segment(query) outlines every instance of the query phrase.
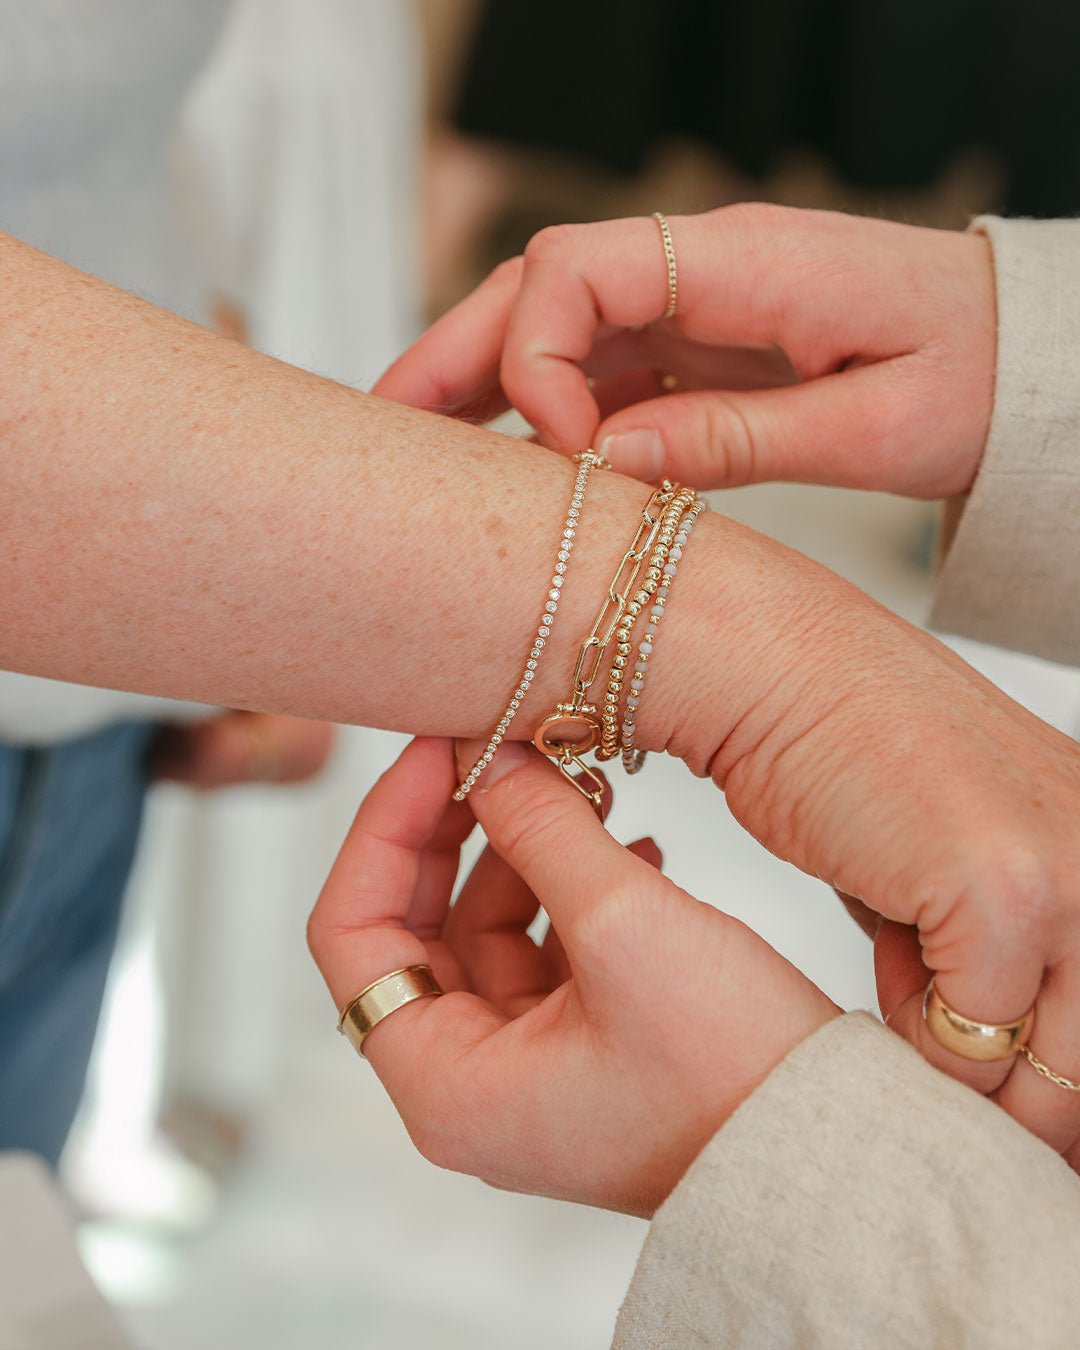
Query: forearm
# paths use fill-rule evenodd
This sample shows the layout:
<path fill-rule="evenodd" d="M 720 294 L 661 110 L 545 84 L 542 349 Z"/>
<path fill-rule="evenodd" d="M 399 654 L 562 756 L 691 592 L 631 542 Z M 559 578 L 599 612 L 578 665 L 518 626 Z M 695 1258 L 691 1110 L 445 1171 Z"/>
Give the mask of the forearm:
<path fill-rule="evenodd" d="M 535 447 L 369 397 L 256 354 L 90 279 L 11 240 L 0 244 L 0 480 L 3 583 L 0 587 L 0 665 L 27 672 L 221 703 L 418 731 L 470 735 L 486 730 L 512 690 L 545 598 L 574 469 L 565 460 Z M 695 536 L 692 565 L 685 567 L 639 726 L 639 740 L 648 747 L 666 742 L 683 722 L 684 688 L 723 707 L 720 689 L 700 675 L 720 608 L 733 608 L 732 582 L 752 535 L 715 523 Z M 590 624 L 647 491 L 629 480 L 596 472 L 589 491 L 561 608 L 529 701 L 537 714 L 565 692 L 576 648 Z"/>

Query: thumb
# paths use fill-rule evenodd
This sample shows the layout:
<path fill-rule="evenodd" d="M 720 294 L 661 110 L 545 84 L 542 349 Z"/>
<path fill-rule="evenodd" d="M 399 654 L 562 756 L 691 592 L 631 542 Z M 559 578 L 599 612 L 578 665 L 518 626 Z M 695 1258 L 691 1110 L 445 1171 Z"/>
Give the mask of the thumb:
<path fill-rule="evenodd" d="M 517 742 L 505 742 L 467 799 L 493 850 L 523 880 L 546 910 L 569 951 L 582 924 L 630 879 L 651 891 L 659 878 L 651 860 L 630 853 L 608 833 L 589 801 L 537 750 Z M 459 771 L 474 763 L 481 744 L 458 741 L 456 751 Z"/>
<path fill-rule="evenodd" d="M 904 489 L 894 479 L 894 465 L 907 463 L 906 440 L 911 419 L 901 415 L 900 384 L 889 362 L 826 376 L 794 386 L 748 391 L 708 390 L 670 395 L 625 407 L 602 422 L 593 443 L 617 470 L 653 483 L 666 476 L 699 488 L 735 487 L 758 482 L 782 480 L 853 487 Z"/>

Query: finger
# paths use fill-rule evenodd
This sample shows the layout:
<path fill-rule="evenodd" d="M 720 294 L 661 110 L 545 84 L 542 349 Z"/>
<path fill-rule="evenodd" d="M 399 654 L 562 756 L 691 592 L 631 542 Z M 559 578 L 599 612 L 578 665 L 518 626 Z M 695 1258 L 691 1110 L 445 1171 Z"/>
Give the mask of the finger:
<path fill-rule="evenodd" d="M 874 939 L 874 962 L 879 1006 L 885 1022 L 891 1025 L 899 1009 L 910 999 L 918 998 L 920 1003 L 932 973 L 923 965 L 921 947 L 917 928 L 889 920 L 880 920 L 875 916 L 874 932 L 870 934 Z"/>
<path fill-rule="evenodd" d="M 1075 1082 L 1080 1080 L 1080 980 L 1075 962 L 1068 959 L 1046 970 L 1038 996 L 1035 1022 L 1029 1041 L 1031 1050 L 1042 1063 L 1058 1074 Z M 1017 1056 L 1010 1074 L 994 1096 L 997 1102 L 1019 1122 L 1061 1153 L 1067 1150 L 1080 1138 L 1080 1094 L 1059 1085 L 1039 1074 L 1023 1056 Z"/>
<path fill-rule="evenodd" d="M 384 373 L 372 390 L 376 395 L 429 410 L 451 412 L 493 402 L 507 326 L 520 283 L 522 260 L 517 257 L 501 264 L 468 297 L 446 313 Z"/>
<path fill-rule="evenodd" d="M 646 261 L 650 244 L 656 250 L 656 223 L 644 219 L 541 231 L 526 248 L 516 302 L 507 322 L 499 379 L 509 400 L 540 433 L 547 447 L 572 454 L 591 443 L 600 414 L 582 366 L 606 328 L 637 328 L 662 316 L 667 303 L 667 275 L 659 270 L 654 252 L 651 269 Z"/>
<path fill-rule="evenodd" d="M 852 919 L 864 934 L 872 940 L 874 939 L 881 921 L 881 916 L 856 897 L 834 888 L 836 895 Z"/>
<path fill-rule="evenodd" d="M 654 894 L 657 873 L 647 862 L 628 853 L 606 830 L 587 800 L 537 751 L 519 743 L 503 743 L 498 754 L 467 798 L 492 847 L 544 906 L 573 960 L 575 934 L 620 888 Z M 474 744 L 458 743 L 458 763 L 464 766 Z"/>
<path fill-rule="evenodd" d="M 802 379 L 814 379 L 853 361 L 872 362 L 895 351 L 895 335 L 863 309 L 844 301 L 905 264 L 892 233 L 883 227 L 872 240 L 843 217 L 751 205 L 670 220 L 678 262 L 678 307 L 669 327 L 688 339 L 723 346 L 783 350 Z M 579 366 L 606 331 L 656 324 L 668 303 L 668 281 L 656 222 L 645 218 L 542 230 L 526 247 L 520 289 L 508 325 L 499 377 L 509 399 L 533 425 L 543 429 L 545 445 L 569 454 L 591 441 L 600 416 Z M 844 285 L 837 285 L 837 257 L 844 259 Z"/>
<path fill-rule="evenodd" d="M 184 726 L 169 726 L 162 729 L 151 750 L 150 769 L 155 778 L 207 790 L 251 781 L 255 744 L 249 732 L 246 713 L 227 713 L 202 723 Z"/>
<path fill-rule="evenodd" d="M 153 777 L 205 790 L 259 782 L 297 783 L 316 775 L 325 764 L 334 737 L 331 724 L 275 715 L 234 711 L 194 725 L 165 727 L 159 735 L 151 751 L 150 770 Z"/>
<path fill-rule="evenodd" d="M 925 963 L 922 945 L 916 928 L 887 920 L 882 922 L 875 941 L 875 965 L 881 1009 L 887 1023 L 920 1051 L 929 1062 L 975 1090 L 987 1094 L 1000 1087 L 1013 1069 L 1015 1056 L 1003 1061 L 978 1062 L 967 1059 L 945 1048 L 930 1034 L 923 1015 L 923 1005 L 926 989 L 933 972 Z M 984 1016 L 981 1020 L 1009 1021 L 1005 1015 L 995 1018 Z M 958 1007 L 966 1016 L 973 1015 Z"/>
<path fill-rule="evenodd" d="M 362 804 L 308 923 L 309 945 L 339 1009 L 369 983 L 396 969 L 430 960 L 429 945 L 407 926 L 421 913 L 423 929 L 431 910 L 448 905 L 452 879 L 444 854 L 467 829 L 469 813 L 463 804 L 449 800 L 455 782 L 452 748 L 448 741 L 420 739 L 412 742 L 393 766 L 385 773 Z"/>
<path fill-rule="evenodd" d="M 662 386 L 662 374 L 656 367 L 624 371 L 592 381 L 592 390 L 601 416 L 607 416 L 621 409 L 661 397 L 665 392 Z"/>
<path fill-rule="evenodd" d="M 902 364 L 903 357 L 787 387 L 751 391 L 715 390 L 678 393 L 623 408 L 601 424 L 594 437 L 598 450 L 620 471 L 653 483 L 666 476 L 699 487 L 730 487 L 775 480 L 869 488 L 882 481 L 883 469 L 901 462 L 908 453 L 906 412 L 912 395 Z M 894 470 L 888 481 L 899 481 Z"/>
<path fill-rule="evenodd" d="M 510 1017 L 518 1016 L 549 993 L 556 984 L 549 955 L 526 933 L 539 911 L 539 903 L 529 887 L 489 846 L 484 850 L 448 916 L 444 930 L 446 942 L 460 962 L 474 991 Z"/>

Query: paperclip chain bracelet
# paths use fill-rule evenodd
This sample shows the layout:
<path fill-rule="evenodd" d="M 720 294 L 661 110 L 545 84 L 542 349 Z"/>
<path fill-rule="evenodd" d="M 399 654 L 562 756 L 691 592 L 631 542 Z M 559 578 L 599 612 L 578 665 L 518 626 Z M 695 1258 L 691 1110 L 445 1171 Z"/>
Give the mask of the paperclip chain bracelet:
<path fill-rule="evenodd" d="M 582 756 L 600 744 L 602 719 L 596 706 L 586 701 L 606 650 L 636 586 L 644 561 L 660 530 L 663 510 L 679 489 L 666 480 L 653 493 L 643 510 L 633 539 L 622 557 L 591 630 L 579 649 L 569 698 L 541 720 L 534 734 L 534 743 L 541 752 L 556 761 L 559 769 L 573 786 L 590 800 L 599 814 L 601 809 L 602 783 L 594 771 L 583 762 Z M 584 781 L 580 781 L 573 776 L 573 768 L 581 769 Z"/>
<path fill-rule="evenodd" d="M 621 735 L 621 754 L 623 767 L 629 775 L 640 771 L 646 759 L 646 752 L 635 749 L 636 716 L 642 693 L 645 686 L 650 658 L 653 654 L 653 646 L 677 570 L 698 517 L 708 506 L 703 499 L 697 497 L 680 520 L 670 548 L 662 565 L 662 575 L 650 613 L 646 630 L 642 637 L 627 700 Z"/>
<path fill-rule="evenodd" d="M 679 488 L 663 510 L 659 530 L 653 543 L 651 555 L 638 589 L 627 603 L 626 609 L 619 620 L 615 635 L 616 653 L 613 659 L 601 710 L 601 740 L 595 756 L 599 762 L 610 760 L 619 753 L 620 735 L 620 720 L 619 707 L 625 671 L 632 651 L 632 636 L 639 617 L 656 595 L 664 574 L 663 569 L 674 540 L 680 521 L 696 499 L 696 494 L 689 488 Z"/>
<path fill-rule="evenodd" d="M 574 457 L 578 469 L 560 540 L 557 556 L 546 599 L 522 674 L 501 716 L 476 762 L 452 795 L 455 801 L 463 801 L 494 757 L 531 686 L 553 625 L 575 540 L 590 474 L 593 468 L 607 469 L 610 465 L 592 449 Z"/>

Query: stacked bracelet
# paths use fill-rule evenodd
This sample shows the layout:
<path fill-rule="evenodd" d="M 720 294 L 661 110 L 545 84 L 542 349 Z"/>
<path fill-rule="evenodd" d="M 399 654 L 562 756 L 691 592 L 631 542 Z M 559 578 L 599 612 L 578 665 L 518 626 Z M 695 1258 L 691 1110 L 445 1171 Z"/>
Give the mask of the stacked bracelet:
<path fill-rule="evenodd" d="M 582 759 L 592 749 L 599 761 L 613 758 L 621 749 L 623 765 L 630 774 L 639 771 L 646 756 L 635 748 L 636 717 L 658 628 L 681 559 L 695 523 L 705 504 L 694 491 L 665 480 L 652 494 L 641 512 L 633 538 L 620 560 L 590 632 L 579 647 L 569 695 L 541 719 L 533 735 L 534 744 L 600 812 L 603 782 Z M 591 470 L 610 466 L 591 449 L 574 458 L 579 466 L 548 594 L 522 675 L 477 761 L 453 794 L 455 800 L 464 800 L 493 759 L 532 684 L 558 609 Z M 614 638 L 615 650 L 601 707 L 589 701 L 590 691 Z M 620 718 L 620 702 L 633 648 L 636 623 L 647 609 L 648 616 L 631 673 L 625 710 Z"/>
<path fill-rule="evenodd" d="M 533 681 L 554 621 L 575 540 L 590 473 L 593 468 L 605 469 L 609 467 L 606 461 L 591 449 L 575 457 L 578 468 L 547 596 L 522 674 L 480 756 L 453 794 L 453 800 L 463 801 L 494 757 Z"/>
<path fill-rule="evenodd" d="M 642 512 L 634 537 L 621 559 L 590 632 L 580 646 L 569 696 L 541 721 L 534 735 L 534 743 L 541 752 L 556 760 L 559 768 L 573 785 L 590 799 L 599 814 L 601 808 L 602 784 L 596 775 L 582 760 L 582 756 L 600 743 L 602 722 L 597 707 L 586 700 L 613 635 L 634 590 L 645 558 L 661 527 L 662 511 L 677 490 L 666 480 L 653 493 Z M 581 781 L 572 775 L 575 768 L 583 771 Z"/>
<path fill-rule="evenodd" d="M 637 711 L 646 681 L 649 662 L 654 650 L 653 646 L 676 573 L 698 516 L 707 508 L 704 500 L 696 498 L 677 524 L 677 528 L 665 557 L 660 564 L 661 574 L 646 628 L 640 643 L 631 681 L 621 733 L 621 752 L 623 767 L 629 775 L 639 772 L 645 761 L 646 753 L 636 749 L 634 744 Z"/>
<path fill-rule="evenodd" d="M 606 761 L 620 752 L 619 704 L 625 672 L 632 650 L 632 637 L 638 618 L 654 599 L 664 576 L 664 568 L 680 522 L 696 500 L 696 494 L 690 489 L 678 488 L 664 507 L 640 589 L 636 591 L 619 620 L 615 636 L 616 650 L 608 676 L 608 683 L 601 712 L 601 741 L 596 753 L 597 761 Z"/>

